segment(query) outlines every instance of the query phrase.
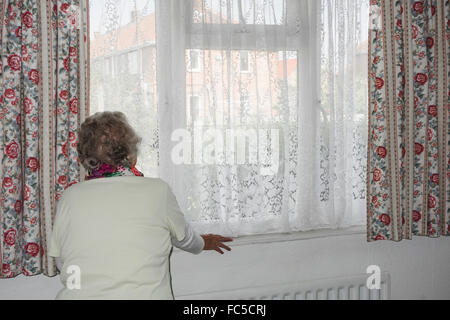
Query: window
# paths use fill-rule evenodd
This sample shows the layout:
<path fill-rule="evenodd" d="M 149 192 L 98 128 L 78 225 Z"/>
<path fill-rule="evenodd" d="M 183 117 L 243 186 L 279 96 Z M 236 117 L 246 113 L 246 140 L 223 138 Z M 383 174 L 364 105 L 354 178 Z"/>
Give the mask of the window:
<path fill-rule="evenodd" d="M 188 200 L 185 205 L 189 217 L 200 229 L 203 224 L 216 225 L 218 231 L 223 230 L 219 225 L 224 222 L 233 232 L 265 232 L 269 225 L 276 226 L 288 221 L 288 231 L 364 224 L 365 214 L 365 150 L 367 75 L 358 70 L 366 70 L 368 1 L 282 0 L 267 1 L 261 0 L 194 0 L 185 2 L 186 32 L 184 42 L 187 58 L 191 50 L 200 50 L 202 58 L 200 62 L 201 70 L 198 75 L 186 74 L 185 85 L 187 98 L 193 92 L 204 92 L 203 130 L 219 130 L 225 137 L 227 130 L 254 130 L 264 128 L 278 130 L 280 145 L 278 159 L 281 163 L 275 176 L 260 175 L 262 165 L 216 165 L 214 169 L 207 166 L 190 167 L 190 175 L 184 175 L 188 189 L 180 188 L 177 193 Z M 270 146 L 267 150 L 268 157 L 277 154 Z M 287 230 L 279 226 L 272 228 L 279 232 Z M 265 140 L 264 134 L 257 139 Z M 268 135 L 268 140 L 277 141 Z M 189 71 L 189 60 L 185 62 Z M 250 150 L 245 150 L 247 158 Z M 231 190 L 236 193 L 227 194 Z"/>
<path fill-rule="evenodd" d="M 143 46 L 141 58 L 142 60 L 141 64 L 142 66 L 142 75 L 146 77 L 150 77 L 156 74 L 155 69 L 156 71 L 156 47 L 155 44 L 154 44 Z M 152 81 L 152 78 L 147 80 Z"/>
<path fill-rule="evenodd" d="M 228 0 L 224 1 L 216 0 L 192 0 L 191 8 L 194 10 L 189 10 L 189 15 L 191 18 L 192 23 L 221 24 L 228 24 L 265 25 L 281 25 L 285 23 L 286 9 L 286 4 L 284 0 L 274 0 L 270 1 L 264 0 Z"/>
<path fill-rule="evenodd" d="M 345 1 L 341 0 L 161 0 L 153 1 L 135 0 L 136 5 L 126 0 L 110 1 L 91 1 L 91 44 L 93 59 L 114 57 L 112 72 L 120 76 L 113 78 L 106 72 L 94 72 L 91 76 L 91 110 L 123 110 L 144 139 L 138 165 L 147 176 L 154 172 L 170 183 L 188 220 L 200 231 L 239 235 L 342 227 L 365 224 L 365 144 L 367 132 L 367 48 L 368 0 Z M 177 142 L 172 138 L 176 128 L 185 130 L 190 134 L 192 162 L 175 165 L 170 155 Z M 229 144 L 236 148 L 226 160 L 221 162 L 219 145 L 226 149 Z M 213 165 L 203 159 L 212 148 L 217 161 Z M 243 145 L 245 162 L 236 161 Z M 139 19 L 129 19 L 134 9 Z M 258 149 L 256 153 L 249 149 L 256 142 Z M 211 131 L 218 137 L 211 140 Z M 249 161 L 256 155 L 256 162 Z"/>
<path fill-rule="evenodd" d="M 189 101 L 190 110 L 190 114 L 191 124 L 195 124 L 196 121 L 200 120 L 200 97 L 197 95 L 191 95 Z"/>
<path fill-rule="evenodd" d="M 188 61 L 188 70 L 191 72 L 200 72 L 200 51 L 198 50 L 189 50 L 188 53 L 189 56 Z"/>
<path fill-rule="evenodd" d="M 88 2 L 90 7 L 90 33 L 91 61 L 104 61 L 105 68 L 91 68 L 91 75 L 90 114 L 100 111 L 120 111 L 125 113 L 131 124 L 143 139 L 137 165 L 147 176 L 157 176 L 158 156 L 158 125 L 156 71 L 156 41 L 155 18 L 155 0 L 138 0 L 134 1 L 124 0 L 111 1 L 107 0 L 93 0 Z"/>
<path fill-rule="evenodd" d="M 128 72 L 128 57 L 126 53 L 121 53 L 115 56 L 114 56 L 116 64 L 115 67 L 118 73 L 118 75 L 122 75 Z"/>
<path fill-rule="evenodd" d="M 106 74 L 113 76 L 114 76 L 114 74 L 113 61 L 111 57 L 104 59 L 106 68 Z"/>
<path fill-rule="evenodd" d="M 249 95 L 247 91 L 246 90 L 242 90 L 240 94 L 240 113 L 239 118 L 242 119 L 243 123 L 248 123 L 247 118 L 249 116 L 250 106 L 251 106 L 250 101 Z"/>
<path fill-rule="evenodd" d="M 299 20 L 306 24 L 309 17 L 301 1 L 293 0 L 276 0 L 267 2 L 262 0 L 223 1 L 207 0 L 185 0 L 185 15 L 188 19 L 186 29 L 186 53 L 187 57 L 186 66 L 188 71 L 192 71 L 194 66 L 199 75 L 186 75 L 186 93 L 188 97 L 194 90 L 207 92 L 208 101 L 204 107 L 214 109 L 205 114 L 204 125 L 213 123 L 223 125 L 254 125 L 258 123 L 276 123 L 281 119 L 280 110 L 292 109 L 290 122 L 296 121 L 296 115 L 298 76 L 298 54 L 300 49 L 306 49 L 301 44 L 302 39 L 298 31 L 301 27 Z M 198 64 L 191 63 L 198 56 L 202 57 Z M 290 92 L 290 99 L 284 99 L 284 92 Z M 248 93 L 241 99 L 241 94 L 244 90 Z M 256 97 L 251 101 L 247 100 L 249 95 Z M 314 10 L 318 10 L 317 5 L 312 2 Z M 263 45 L 258 43 L 258 39 L 263 39 Z M 304 53 L 305 61 L 310 53 Z M 255 66 L 253 71 L 250 67 L 250 63 Z M 296 14 L 288 14 L 290 10 Z M 200 53 L 193 56 L 194 51 Z M 301 14 L 300 20 L 297 13 Z"/>
<path fill-rule="evenodd" d="M 249 55 L 248 51 L 241 51 L 240 54 L 240 71 L 243 72 L 249 72 Z"/>
<path fill-rule="evenodd" d="M 242 93 L 241 91 L 240 98 L 240 107 L 242 108 L 246 108 L 244 107 L 248 106 L 249 102 L 249 97 L 247 92 L 243 91 Z"/>
<path fill-rule="evenodd" d="M 138 51 L 132 51 L 128 53 L 128 64 L 129 62 L 128 68 L 128 72 L 131 74 L 136 74 L 139 72 L 138 57 Z"/>

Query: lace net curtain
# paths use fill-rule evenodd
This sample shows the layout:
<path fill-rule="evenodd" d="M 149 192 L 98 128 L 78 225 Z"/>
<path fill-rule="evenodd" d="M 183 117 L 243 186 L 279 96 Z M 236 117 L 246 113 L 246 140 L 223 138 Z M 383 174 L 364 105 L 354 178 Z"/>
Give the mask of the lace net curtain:
<path fill-rule="evenodd" d="M 90 98 L 91 105 L 90 110 L 92 114 L 103 111 L 120 111 L 126 114 L 127 118 L 142 138 L 141 153 L 139 168 L 148 175 L 155 175 L 158 161 L 157 104 L 156 79 L 156 44 L 155 21 L 155 1 L 105 0 L 89 0 L 90 14 L 91 93 Z"/>
<path fill-rule="evenodd" d="M 189 221 L 201 232 L 213 232 L 236 235 L 346 227 L 365 224 L 365 189 L 367 122 L 367 70 L 368 0 L 303 1 L 291 0 L 239 0 L 147 1 L 100 0 L 91 2 L 91 111 L 116 110 L 124 111 L 143 139 L 138 166 L 148 176 L 158 175 L 170 184 Z M 205 160 L 208 147 L 227 144 L 226 133 L 239 134 L 239 130 L 255 134 L 258 142 L 268 142 L 257 162 L 250 161 L 250 137 L 244 145 L 247 154 L 244 161 L 223 162 L 218 150 L 212 151 L 215 161 L 212 165 Z M 191 148 L 190 163 L 174 164 L 172 153 L 178 142 L 173 135 L 177 128 L 189 133 Z M 262 174 L 270 158 L 280 162 L 272 174 Z M 212 129 L 220 135 L 212 140 L 208 133 Z M 203 160 L 198 157 L 199 151 L 203 152 Z"/>

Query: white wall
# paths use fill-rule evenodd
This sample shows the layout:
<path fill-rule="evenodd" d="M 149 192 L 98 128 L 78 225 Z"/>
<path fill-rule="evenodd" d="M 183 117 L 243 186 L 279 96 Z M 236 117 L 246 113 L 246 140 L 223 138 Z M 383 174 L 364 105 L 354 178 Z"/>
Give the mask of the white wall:
<path fill-rule="evenodd" d="M 365 234 L 350 234 L 348 235 L 334 235 L 322 238 L 304 239 L 263 243 L 254 243 L 250 240 L 237 242 L 231 253 L 221 256 L 214 252 L 208 252 L 195 256 L 178 251 L 173 252 L 171 266 L 173 277 L 173 288 L 176 296 L 223 290 L 229 290 L 260 285 L 282 284 L 294 281 L 302 281 L 365 273 L 368 265 L 375 264 L 391 274 L 391 299 L 450 299 L 450 238 L 435 239 L 419 238 L 399 243 L 389 242 L 366 243 Z M 0 280 L 0 299 L 52 299 L 61 286 L 58 277 L 50 278 L 39 276 L 27 278 L 21 276 L 14 279 Z"/>

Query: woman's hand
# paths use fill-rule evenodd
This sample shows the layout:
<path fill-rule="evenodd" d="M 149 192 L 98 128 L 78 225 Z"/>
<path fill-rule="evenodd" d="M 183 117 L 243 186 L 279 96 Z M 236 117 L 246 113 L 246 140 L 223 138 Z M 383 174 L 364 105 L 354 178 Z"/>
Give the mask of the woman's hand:
<path fill-rule="evenodd" d="M 231 251 L 231 248 L 224 244 L 223 242 L 229 242 L 233 241 L 232 238 L 226 237 L 219 235 L 209 234 L 205 234 L 207 235 L 200 235 L 203 239 L 205 244 L 204 246 L 204 250 L 214 250 L 220 253 L 220 254 L 224 254 L 223 250 L 221 248 L 228 250 L 226 251 Z"/>

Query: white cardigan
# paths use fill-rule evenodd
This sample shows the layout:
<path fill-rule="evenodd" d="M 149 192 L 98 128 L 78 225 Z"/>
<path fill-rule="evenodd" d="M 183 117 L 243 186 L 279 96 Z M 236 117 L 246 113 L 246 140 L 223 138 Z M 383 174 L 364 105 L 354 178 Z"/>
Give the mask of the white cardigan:
<path fill-rule="evenodd" d="M 77 184 L 67 189 L 58 202 L 57 209 L 49 251 L 49 255 L 57 258 L 60 262 L 61 280 L 66 287 L 58 293 L 57 299 L 173 299 L 170 282 L 169 257 L 172 245 L 197 255 L 204 249 L 204 240 L 186 222 L 175 197 L 166 183 L 159 179 L 122 176 L 96 179 Z M 80 288 L 73 288 L 67 283 L 73 280 L 73 266 L 80 271 Z"/>

